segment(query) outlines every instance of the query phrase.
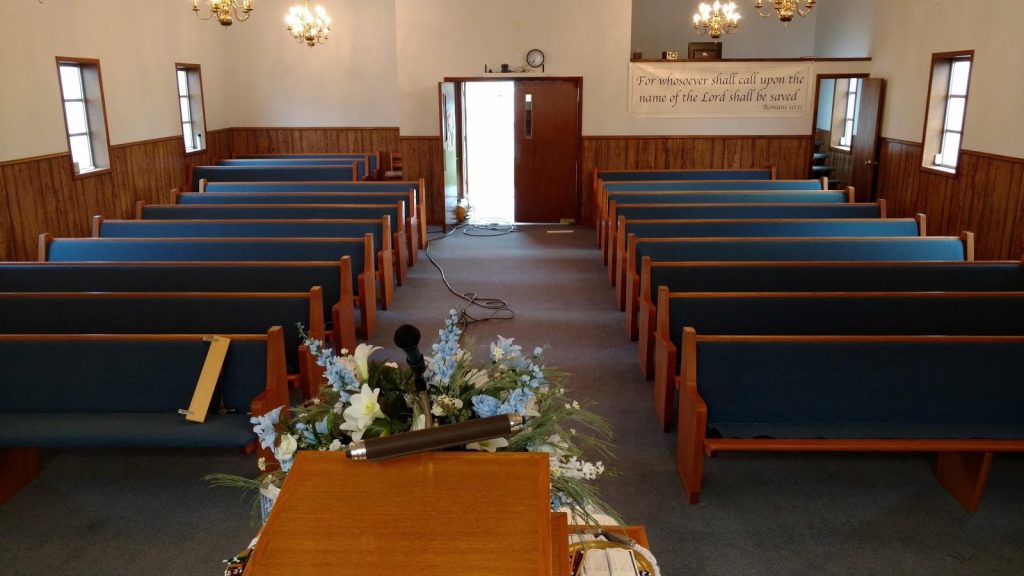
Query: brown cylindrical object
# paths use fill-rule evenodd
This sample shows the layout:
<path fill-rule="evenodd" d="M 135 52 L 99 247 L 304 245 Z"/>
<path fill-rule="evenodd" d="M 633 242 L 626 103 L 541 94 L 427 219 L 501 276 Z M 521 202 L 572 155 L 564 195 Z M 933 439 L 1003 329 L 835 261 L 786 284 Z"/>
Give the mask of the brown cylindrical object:
<path fill-rule="evenodd" d="M 521 429 L 523 424 L 523 416 L 516 414 L 506 414 L 399 434 L 353 442 L 346 450 L 346 455 L 353 460 L 375 460 L 446 448 L 508 435 Z"/>

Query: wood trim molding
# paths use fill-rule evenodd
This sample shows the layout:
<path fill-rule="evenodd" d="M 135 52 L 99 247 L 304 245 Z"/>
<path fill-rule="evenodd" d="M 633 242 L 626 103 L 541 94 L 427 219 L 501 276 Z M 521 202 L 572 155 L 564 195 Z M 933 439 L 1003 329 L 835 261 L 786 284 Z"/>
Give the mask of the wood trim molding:
<path fill-rule="evenodd" d="M 707 60 L 689 60 L 685 59 L 677 60 L 651 59 L 640 59 L 630 60 L 631 62 L 648 63 L 674 63 L 685 64 L 689 63 L 726 62 L 832 62 L 868 62 L 872 61 L 872 57 L 810 57 L 780 58 L 730 58 L 716 59 L 711 61 Z"/>
<path fill-rule="evenodd" d="M 661 140 L 684 139 L 689 140 L 712 139 L 716 140 L 735 139 L 770 140 L 792 138 L 807 138 L 809 134 L 765 135 L 745 135 L 741 134 L 719 135 L 693 135 L 683 134 L 649 135 L 633 135 L 629 134 L 617 135 L 595 135 L 583 134 L 583 138 L 587 140 L 620 140 L 624 139 L 643 140 Z"/>

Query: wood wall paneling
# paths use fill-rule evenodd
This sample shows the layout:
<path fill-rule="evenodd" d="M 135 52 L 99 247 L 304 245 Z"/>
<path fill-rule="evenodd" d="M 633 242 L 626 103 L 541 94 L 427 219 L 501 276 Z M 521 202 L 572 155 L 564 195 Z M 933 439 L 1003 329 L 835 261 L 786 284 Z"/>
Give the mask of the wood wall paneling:
<path fill-rule="evenodd" d="M 0 254 L 4 260 L 36 260 L 37 235 L 46 231 L 57 237 L 80 237 L 89 235 L 92 215 L 101 214 L 108 218 L 131 218 L 135 201 L 143 200 L 149 203 L 168 203 L 172 200 L 171 188 L 182 188 L 186 181 L 186 166 L 190 164 L 210 164 L 221 158 L 230 157 L 230 132 L 221 130 L 208 132 L 207 151 L 186 156 L 179 136 L 114 146 L 111 151 L 111 170 L 104 174 L 73 178 L 67 153 L 0 163 L 0 203 L 5 213 L 0 220 Z"/>
<path fill-rule="evenodd" d="M 382 128 L 232 128 L 232 149 L 235 154 L 267 154 L 288 153 L 292 154 L 313 153 L 356 153 L 397 152 L 399 148 L 399 131 L 397 127 L 386 127 Z"/>
<path fill-rule="evenodd" d="M 625 170 L 630 169 L 743 169 L 776 166 L 778 179 L 799 179 L 808 177 L 813 146 L 813 136 L 584 136 L 581 169 L 581 218 L 583 222 L 592 222 L 592 191 L 589 186 L 593 169 Z"/>
<path fill-rule="evenodd" d="M 427 190 L 427 216 L 428 224 L 435 226 L 443 226 L 445 221 L 445 207 L 442 140 L 438 136 L 426 137 L 400 137 L 400 144 L 403 166 L 403 176 L 405 180 L 415 180 L 423 177 Z"/>
<path fill-rule="evenodd" d="M 882 139 L 880 161 L 879 197 L 887 200 L 890 217 L 908 217 L 920 211 L 928 216 L 929 235 L 957 235 L 964 231 L 973 231 L 976 236 L 976 256 L 978 260 L 1019 259 L 1024 255 L 1024 160 L 996 156 L 964 150 L 960 154 L 958 176 L 954 178 L 920 170 L 922 148 L 919 143 Z"/>

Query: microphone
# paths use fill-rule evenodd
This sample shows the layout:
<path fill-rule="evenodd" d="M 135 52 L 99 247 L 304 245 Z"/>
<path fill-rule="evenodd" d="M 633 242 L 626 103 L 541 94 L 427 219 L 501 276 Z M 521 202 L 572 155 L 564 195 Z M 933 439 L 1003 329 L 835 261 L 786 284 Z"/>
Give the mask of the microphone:
<path fill-rule="evenodd" d="M 427 428 L 433 427 L 433 421 L 430 409 L 429 394 L 427 390 L 427 385 L 424 375 L 426 368 L 425 360 L 418 347 L 421 336 L 419 331 L 415 326 L 408 324 L 403 324 L 396 329 L 394 336 L 394 343 L 406 353 L 407 359 L 407 364 L 413 373 L 414 384 L 419 398 L 421 410 L 425 416 Z"/>
<path fill-rule="evenodd" d="M 430 428 L 382 437 L 356 441 L 351 443 L 346 450 L 346 456 L 351 459 L 371 461 L 434 450 L 486 440 L 519 432 L 523 429 L 524 419 L 520 414 L 511 413 Z"/>

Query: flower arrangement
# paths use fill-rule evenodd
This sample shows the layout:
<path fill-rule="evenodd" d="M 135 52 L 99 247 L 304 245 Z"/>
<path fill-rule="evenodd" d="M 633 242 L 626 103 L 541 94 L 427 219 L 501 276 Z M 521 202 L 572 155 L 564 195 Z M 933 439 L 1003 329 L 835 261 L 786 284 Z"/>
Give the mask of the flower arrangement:
<path fill-rule="evenodd" d="M 462 346 L 461 312 L 452 310 L 425 360 L 430 412 L 436 426 L 515 412 L 525 418 L 524 429 L 510 437 L 469 444 L 466 450 L 546 452 L 549 456 L 552 510 L 566 510 L 586 523 L 595 523 L 594 511 L 616 515 L 600 498 L 592 481 L 607 471 L 601 461 L 584 460 L 584 453 L 590 451 L 609 457 L 611 430 L 606 421 L 566 395 L 565 374 L 545 367 L 542 347 L 525 354 L 512 338 L 500 337 L 488 347 L 489 362 L 477 366 L 472 352 Z M 339 355 L 321 342 L 307 337 L 305 342 L 324 373 L 325 382 L 315 397 L 286 411 L 284 406 L 251 419 L 261 446 L 273 455 L 273 461 L 259 460 L 260 475 L 256 480 L 225 475 L 207 477 L 215 484 L 257 489 L 272 504 L 299 450 L 341 451 L 352 442 L 424 428 L 427 420 L 417 400 L 412 371 L 393 362 L 373 362 L 369 357 L 381 348 L 362 343 L 352 352 L 342 349 Z"/>

